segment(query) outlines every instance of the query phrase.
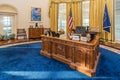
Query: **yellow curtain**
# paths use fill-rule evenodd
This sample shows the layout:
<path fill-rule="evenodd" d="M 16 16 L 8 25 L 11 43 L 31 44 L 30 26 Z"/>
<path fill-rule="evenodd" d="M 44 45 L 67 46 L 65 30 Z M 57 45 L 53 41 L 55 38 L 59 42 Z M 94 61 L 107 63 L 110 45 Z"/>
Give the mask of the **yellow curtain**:
<path fill-rule="evenodd" d="M 58 25 L 58 5 L 59 4 L 55 3 L 50 2 L 50 4 L 49 8 L 50 6 L 49 10 L 49 14 L 50 22 L 50 26 L 51 30 L 56 31 L 57 31 Z"/>
<path fill-rule="evenodd" d="M 82 17 L 81 13 L 82 15 L 81 11 L 82 9 L 81 5 L 81 2 L 73 2 L 72 4 L 71 8 L 72 7 L 73 18 L 74 20 L 74 24 L 73 28 L 76 28 L 74 27 L 82 25 L 82 20 L 81 22 Z M 69 10 L 70 8 L 71 7 L 68 8 Z"/>
<path fill-rule="evenodd" d="M 50 26 L 51 30 L 57 31 L 58 25 L 58 8 L 60 3 L 66 3 L 66 7 L 67 5 L 66 10 L 66 15 L 67 19 L 66 17 L 67 24 L 66 28 L 67 26 L 66 30 L 67 28 L 66 32 L 67 31 L 68 34 L 68 29 L 69 25 L 68 27 L 68 22 L 70 10 L 71 7 L 72 9 L 72 14 L 74 22 L 73 28 L 76 28 L 74 27 L 82 25 L 82 20 L 81 22 L 82 18 L 82 14 L 81 16 L 82 12 L 81 14 L 82 7 L 81 6 L 81 1 L 79 0 L 50 0 L 49 3 L 49 12 L 50 22 Z"/>
<path fill-rule="evenodd" d="M 110 0 L 90 0 L 90 27 L 98 27 L 99 29 L 100 34 L 100 38 L 106 39 L 114 41 L 114 34 L 113 19 L 113 0 L 109 1 Z M 68 34 L 69 32 L 68 26 L 68 22 L 69 16 L 70 8 L 72 8 L 72 12 L 74 23 L 73 28 L 74 28 L 79 25 L 82 25 L 82 15 L 81 10 L 82 12 L 82 7 L 81 0 L 50 0 L 49 5 L 49 12 L 50 22 L 50 26 L 52 30 L 57 31 L 58 25 L 58 7 L 59 3 L 66 3 L 67 6 L 66 9 L 67 10 L 66 13 L 67 28 L 66 32 L 67 31 Z M 104 9 L 106 3 L 107 5 L 107 6 L 110 18 L 111 24 L 111 28 L 110 33 L 105 33 L 105 31 L 103 29 L 103 25 Z"/>
<path fill-rule="evenodd" d="M 80 2 L 84 0 L 48 0 L 52 3 L 67 3 L 76 2 Z"/>
<path fill-rule="evenodd" d="M 66 29 L 68 35 L 69 31 L 70 32 L 68 24 L 70 11 L 70 7 L 72 9 L 72 13 L 73 21 L 73 28 L 74 30 L 76 26 L 78 26 L 82 25 L 82 20 L 81 22 L 82 17 L 81 13 L 82 15 L 81 11 L 82 9 L 81 5 L 81 2 L 73 2 L 71 3 L 67 3 L 66 8 L 66 15 L 67 19 L 66 17 L 67 25 L 67 29 L 66 27 L 67 31 Z"/>
<path fill-rule="evenodd" d="M 90 27 L 98 27 L 99 29 L 100 34 L 100 38 L 106 39 L 110 41 L 114 41 L 113 34 L 114 34 L 113 21 L 113 0 L 109 1 L 110 0 L 91 0 L 90 3 Z M 109 15 L 111 24 L 111 28 L 110 33 L 105 33 L 105 31 L 103 29 L 103 21 L 104 13 L 105 3 L 107 6 Z"/>

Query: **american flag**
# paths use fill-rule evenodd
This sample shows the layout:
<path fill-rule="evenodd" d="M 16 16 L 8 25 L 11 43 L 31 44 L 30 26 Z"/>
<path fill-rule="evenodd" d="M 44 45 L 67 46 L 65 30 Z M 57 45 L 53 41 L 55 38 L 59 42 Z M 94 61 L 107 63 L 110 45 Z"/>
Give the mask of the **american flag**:
<path fill-rule="evenodd" d="M 73 27 L 73 22 L 72 11 L 70 7 L 69 19 L 68 24 L 68 38 L 71 39 L 70 37 L 71 35 L 71 31 Z"/>
<path fill-rule="evenodd" d="M 70 7 L 69 19 L 68 26 L 69 24 L 69 29 L 71 30 L 73 26 L 73 22 L 72 11 Z"/>

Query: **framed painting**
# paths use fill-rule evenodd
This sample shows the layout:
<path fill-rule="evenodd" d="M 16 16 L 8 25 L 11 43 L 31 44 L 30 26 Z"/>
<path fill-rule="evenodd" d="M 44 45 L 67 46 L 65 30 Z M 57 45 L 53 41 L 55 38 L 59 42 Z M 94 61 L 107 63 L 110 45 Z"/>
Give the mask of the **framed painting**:
<path fill-rule="evenodd" d="M 42 11 L 41 13 L 41 8 L 35 7 L 31 7 L 31 21 L 41 21 L 41 17 L 42 17 L 41 15 Z"/>

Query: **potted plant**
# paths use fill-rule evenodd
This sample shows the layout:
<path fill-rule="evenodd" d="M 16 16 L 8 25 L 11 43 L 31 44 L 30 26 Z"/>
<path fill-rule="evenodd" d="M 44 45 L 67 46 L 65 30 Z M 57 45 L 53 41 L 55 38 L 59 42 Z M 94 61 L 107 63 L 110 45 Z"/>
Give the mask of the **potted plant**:
<path fill-rule="evenodd" d="M 9 35 L 9 39 L 12 40 L 16 39 L 15 38 L 15 34 L 13 33 Z"/>
<path fill-rule="evenodd" d="M 1 35 L 0 33 L 0 40 L 11 40 L 15 39 L 15 34 L 11 33 L 13 34 L 7 35 Z"/>
<path fill-rule="evenodd" d="M 0 41 L 3 40 L 3 37 L 0 33 Z"/>

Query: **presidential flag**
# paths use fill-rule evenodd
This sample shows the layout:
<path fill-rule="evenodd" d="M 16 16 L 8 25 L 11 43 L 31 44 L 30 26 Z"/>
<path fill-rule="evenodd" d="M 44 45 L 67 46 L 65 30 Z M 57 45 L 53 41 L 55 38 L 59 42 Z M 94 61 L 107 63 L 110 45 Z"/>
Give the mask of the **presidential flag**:
<path fill-rule="evenodd" d="M 72 11 L 70 7 L 69 19 L 68 26 L 69 24 L 69 26 L 70 31 L 73 27 L 73 22 Z"/>
<path fill-rule="evenodd" d="M 109 16 L 107 6 L 105 3 L 104 15 L 104 17 L 103 28 L 106 32 L 110 32 L 110 27 L 111 25 Z"/>

